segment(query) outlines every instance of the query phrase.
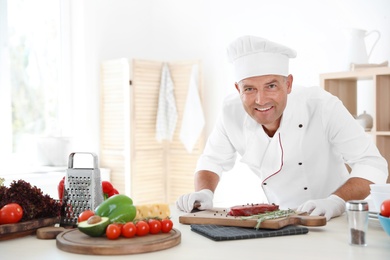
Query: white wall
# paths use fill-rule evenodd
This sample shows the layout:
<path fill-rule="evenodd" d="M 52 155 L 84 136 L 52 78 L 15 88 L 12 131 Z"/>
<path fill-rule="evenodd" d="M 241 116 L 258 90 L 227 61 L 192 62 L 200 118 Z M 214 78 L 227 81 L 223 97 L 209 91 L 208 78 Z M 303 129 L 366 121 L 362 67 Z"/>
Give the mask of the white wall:
<path fill-rule="evenodd" d="M 301 85 L 319 85 L 319 73 L 339 71 L 346 68 L 343 49 L 346 41 L 343 32 L 344 28 L 353 27 L 369 30 L 378 29 L 382 35 L 370 59 L 370 63 L 379 63 L 390 59 L 390 0 L 335 0 L 321 1 L 299 0 L 295 1 L 283 0 L 276 1 L 254 0 L 162 0 L 88 0 L 84 1 L 73 1 L 73 15 L 77 16 L 78 21 L 73 26 L 75 48 L 83 52 L 75 53 L 78 58 L 75 65 L 85 62 L 86 70 L 81 72 L 88 78 L 82 84 L 94 86 L 83 94 L 96 98 L 95 93 L 88 93 L 98 88 L 99 65 L 102 60 L 124 57 L 130 60 L 134 58 L 172 61 L 170 60 L 201 59 L 204 65 L 204 76 L 205 98 L 208 122 L 207 131 L 211 129 L 223 96 L 234 88 L 231 75 L 230 66 L 225 57 L 226 46 L 237 37 L 246 34 L 252 34 L 283 43 L 297 50 L 299 56 L 291 62 L 291 71 L 295 77 L 295 83 Z M 86 38 L 84 44 L 80 38 L 83 34 Z M 82 7 L 84 13 L 78 13 Z M 97 107 L 90 107 L 95 112 Z M 98 105 L 93 100 L 92 105 Z M 91 123 L 96 125 L 96 119 Z M 80 54 L 84 55 L 81 59 Z"/>
<path fill-rule="evenodd" d="M 226 46 L 237 37 L 246 34 L 261 36 L 287 45 L 297 50 L 299 56 L 291 62 L 291 71 L 294 75 L 295 83 L 299 85 L 319 85 L 319 73 L 340 71 L 346 69 L 344 29 L 350 27 L 360 28 L 366 30 L 378 30 L 383 34 L 370 59 L 370 63 L 380 63 L 390 59 L 390 0 L 332 0 L 322 1 L 300 0 L 291 1 L 287 0 L 171 0 L 88 0 L 83 1 L 73 0 L 72 7 L 74 20 L 72 24 L 75 65 L 74 72 L 77 76 L 74 83 L 74 91 L 82 94 L 78 101 L 88 105 L 87 110 L 75 110 L 75 120 L 78 124 L 77 144 L 80 149 L 87 150 L 98 150 L 98 128 L 99 118 L 98 114 L 99 66 L 101 61 L 116 58 L 163 60 L 168 61 L 194 59 L 203 60 L 205 99 L 205 106 L 207 121 L 206 131 L 209 133 L 217 116 L 222 99 L 228 93 L 234 90 L 230 67 L 225 56 Z M 73 107 L 82 107 L 80 102 Z M 371 44 L 368 38 L 367 46 Z"/>

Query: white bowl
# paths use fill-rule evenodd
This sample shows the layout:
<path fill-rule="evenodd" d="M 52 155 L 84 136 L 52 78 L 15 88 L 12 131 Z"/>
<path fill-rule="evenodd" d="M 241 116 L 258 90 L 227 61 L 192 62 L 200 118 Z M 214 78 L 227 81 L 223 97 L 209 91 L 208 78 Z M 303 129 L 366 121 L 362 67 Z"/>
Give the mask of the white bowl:
<path fill-rule="evenodd" d="M 375 192 L 390 193 L 390 183 L 385 183 L 387 184 L 370 184 L 370 190 Z"/>
<path fill-rule="evenodd" d="M 375 212 L 379 212 L 380 210 L 381 205 L 384 200 L 386 200 L 390 199 L 390 193 L 386 193 L 376 192 L 371 191 L 370 195 L 373 202 L 375 208 L 373 209 L 369 209 L 370 211 Z"/>

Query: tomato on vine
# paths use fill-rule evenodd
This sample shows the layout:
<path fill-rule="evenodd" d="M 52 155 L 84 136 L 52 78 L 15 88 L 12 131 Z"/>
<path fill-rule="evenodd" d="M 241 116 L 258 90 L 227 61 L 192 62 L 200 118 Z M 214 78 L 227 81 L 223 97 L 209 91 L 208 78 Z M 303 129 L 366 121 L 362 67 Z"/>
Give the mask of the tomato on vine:
<path fill-rule="evenodd" d="M 148 221 L 149 229 L 149 233 L 151 234 L 155 234 L 160 233 L 162 224 L 161 223 L 159 220 L 155 219 L 149 219 Z"/>
<path fill-rule="evenodd" d="M 122 226 L 121 235 L 127 238 L 131 238 L 135 236 L 137 231 L 137 229 L 134 223 L 133 222 L 129 222 L 125 224 Z"/>
<path fill-rule="evenodd" d="M 121 229 L 118 225 L 114 224 L 110 224 L 107 226 L 106 233 L 106 237 L 109 239 L 113 240 L 118 238 L 121 234 Z"/>
<path fill-rule="evenodd" d="M 142 220 L 136 223 L 136 230 L 137 228 L 136 235 L 139 236 L 144 236 L 148 234 L 149 234 L 149 226 L 147 222 Z"/>
<path fill-rule="evenodd" d="M 173 223 L 172 220 L 168 219 L 163 219 L 161 222 L 161 230 L 163 233 L 167 233 L 171 231 L 173 227 Z"/>

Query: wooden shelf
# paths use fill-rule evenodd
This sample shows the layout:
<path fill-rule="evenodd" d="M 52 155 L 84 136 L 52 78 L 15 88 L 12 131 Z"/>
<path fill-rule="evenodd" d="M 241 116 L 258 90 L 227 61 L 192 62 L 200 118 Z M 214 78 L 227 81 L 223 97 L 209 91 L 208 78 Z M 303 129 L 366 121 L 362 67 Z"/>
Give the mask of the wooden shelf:
<path fill-rule="evenodd" d="M 329 73 L 321 74 L 320 77 L 321 87 L 339 98 L 352 115 L 357 115 L 357 111 L 358 81 L 363 80 L 372 80 L 373 82 L 374 99 L 375 108 L 373 112 L 373 117 L 374 121 L 372 130 L 367 132 L 368 134 L 372 135 L 379 150 L 384 157 L 389 163 L 390 159 L 390 67 L 377 67 L 373 68 L 359 69 L 352 71 Z M 390 175 L 389 177 L 387 182 L 390 182 Z"/>

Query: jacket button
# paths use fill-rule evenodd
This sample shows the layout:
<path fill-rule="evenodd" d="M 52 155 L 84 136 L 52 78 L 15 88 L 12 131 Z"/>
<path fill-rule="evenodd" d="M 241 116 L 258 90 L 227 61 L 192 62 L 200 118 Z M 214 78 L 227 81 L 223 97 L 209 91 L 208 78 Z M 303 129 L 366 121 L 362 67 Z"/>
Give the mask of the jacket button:
<path fill-rule="evenodd" d="M 307 190 L 309 188 L 305 187 L 304 186 L 304 190 Z"/>
<path fill-rule="evenodd" d="M 304 126 L 301 124 L 299 124 L 299 128 L 302 128 Z"/>
<path fill-rule="evenodd" d="M 263 183 L 263 185 L 267 185 L 267 183 Z"/>
<path fill-rule="evenodd" d="M 302 165 L 302 162 L 297 163 L 300 165 Z"/>

